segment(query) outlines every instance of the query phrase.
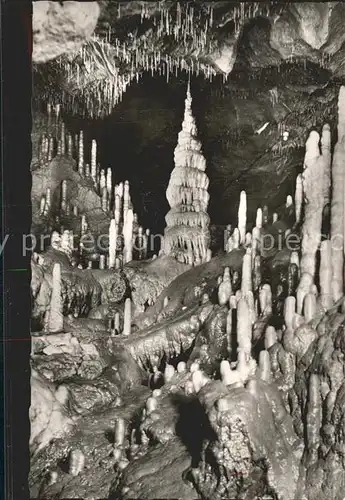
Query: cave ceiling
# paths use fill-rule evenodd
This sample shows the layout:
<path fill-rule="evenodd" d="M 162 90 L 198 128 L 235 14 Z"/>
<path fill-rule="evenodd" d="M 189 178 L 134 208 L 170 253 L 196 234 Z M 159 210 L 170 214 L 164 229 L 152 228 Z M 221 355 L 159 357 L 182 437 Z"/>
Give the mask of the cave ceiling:
<path fill-rule="evenodd" d="M 302 3 L 276 2 L 138 2 L 127 2 L 76 2 L 34 2 L 33 33 L 34 103 L 61 102 L 66 114 L 84 116 L 86 120 L 100 120 L 142 106 L 144 96 L 133 94 L 135 86 L 159 78 L 166 84 L 166 93 L 181 97 L 181 108 L 176 112 L 180 121 L 186 82 L 190 75 L 197 122 L 209 170 L 211 202 L 210 211 L 217 215 L 217 223 L 226 223 L 236 210 L 231 205 L 232 197 L 245 187 L 251 200 L 271 193 L 269 202 L 278 204 L 290 191 L 302 162 L 306 137 L 313 127 L 320 128 L 327 120 L 333 127 L 338 90 L 345 78 L 345 6 L 342 2 Z M 179 126 L 170 126 L 172 112 L 169 108 L 169 96 L 163 97 L 153 91 L 151 96 L 152 118 L 150 124 L 144 114 L 138 116 L 143 146 L 156 147 L 170 141 L 172 154 Z M 163 191 L 172 166 L 172 158 L 166 172 L 157 178 L 157 190 Z M 153 175 L 154 167 L 146 167 L 142 175 Z M 148 185 L 142 187 L 142 195 L 148 190 Z M 160 127 L 152 125 L 158 121 L 162 122 Z"/>

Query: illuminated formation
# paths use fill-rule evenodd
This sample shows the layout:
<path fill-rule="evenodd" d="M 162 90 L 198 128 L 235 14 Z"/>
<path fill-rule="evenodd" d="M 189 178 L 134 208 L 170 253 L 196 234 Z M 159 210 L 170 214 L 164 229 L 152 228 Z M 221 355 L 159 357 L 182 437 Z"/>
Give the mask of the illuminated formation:
<path fill-rule="evenodd" d="M 210 238 L 209 231 L 209 218 L 207 211 L 209 196 L 207 189 L 210 181 L 205 173 L 206 162 L 201 150 L 201 144 L 197 137 L 197 130 L 191 107 L 192 100 L 190 90 L 190 84 L 188 84 L 185 106 L 184 118 L 178 138 L 178 143 L 175 149 L 174 156 L 175 167 L 172 172 L 166 194 L 167 199 L 171 208 L 166 217 L 167 226 L 165 232 L 163 249 L 165 254 L 174 256 L 179 261 L 193 265 L 197 265 L 207 261 L 207 256 Z"/>

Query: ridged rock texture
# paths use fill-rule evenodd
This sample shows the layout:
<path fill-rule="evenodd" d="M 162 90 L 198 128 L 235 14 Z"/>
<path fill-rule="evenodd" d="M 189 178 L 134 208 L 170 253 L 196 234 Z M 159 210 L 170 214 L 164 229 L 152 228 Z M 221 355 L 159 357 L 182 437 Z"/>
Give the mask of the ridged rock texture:
<path fill-rule="evenodd" d="M 209 184 L 209 180 L 205 172 L 206 166 L 206 161 L 201 151 L 201 144 L 197 137 L 197 128 L 192 112 L 192 99 L 190 89 L 190 83 L 188 83 L 187 93 L 185 103 L 184 119 L 182 125 L 182 129 L 178 136 L 178 143 L 174 152 L 175 167 L 172 171 L 166 194 L 167 199 L 171 208 L 166 217 L 167 226 L 165 231 L 163 248 L 165 254 L 174 256 L 178 261 L 193 265 L 197 265 L 206 262 L 210 238 L 209 229 L 209 218 L 207 211 L 209 196 L 207 189 Z"/>

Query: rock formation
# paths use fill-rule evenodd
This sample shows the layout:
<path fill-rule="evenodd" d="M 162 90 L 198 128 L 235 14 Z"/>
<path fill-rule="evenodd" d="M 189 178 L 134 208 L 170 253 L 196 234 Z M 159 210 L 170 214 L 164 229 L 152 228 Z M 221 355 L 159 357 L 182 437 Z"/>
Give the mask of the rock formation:
<path fill-rule="evenodd" d="M 209 181 L 205 172 L 206 162 L 201 150 L 201 144 L 197 138 L 197 130 L 191 107 L 192 101 L 189 82 L 188 85 L 185 106 L 184 117 L 181 130 L 178 137 L 178 143 L 175 149 L 174 156 L 175 167 L 172 172 L 166 194 L 171 209 L 166 216 L 167 226 L 165 230 L 163 250 L 165 254 L 173 256 L 179 261 L 192 265 L 196 265 L 206 262 L 210 238 L 209 229 L 209 217 L 207 213 L 207 208 L 209 200 L 208 187 Z"/>

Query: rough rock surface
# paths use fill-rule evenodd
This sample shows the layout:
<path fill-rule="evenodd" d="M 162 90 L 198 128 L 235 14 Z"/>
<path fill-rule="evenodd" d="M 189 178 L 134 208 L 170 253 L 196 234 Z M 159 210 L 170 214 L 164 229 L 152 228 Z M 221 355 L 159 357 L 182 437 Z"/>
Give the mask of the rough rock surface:
<path fill-rule="evenodd" d="M 72 53 L 78 50 L 92 35 L 96 27 L 100 12 L 100 8 L 97 2 L 81 2 L 69 1 L 63 2 L 41 1 L 33 3 L 33 61 L 36 63 L 43 63 L 64 54 Z"/>

